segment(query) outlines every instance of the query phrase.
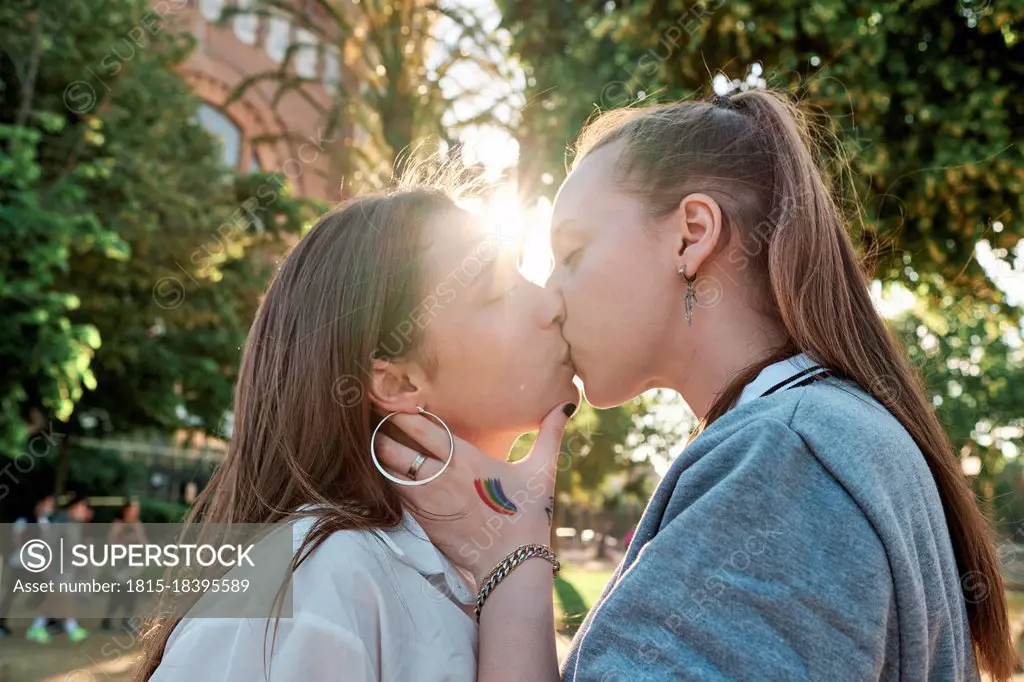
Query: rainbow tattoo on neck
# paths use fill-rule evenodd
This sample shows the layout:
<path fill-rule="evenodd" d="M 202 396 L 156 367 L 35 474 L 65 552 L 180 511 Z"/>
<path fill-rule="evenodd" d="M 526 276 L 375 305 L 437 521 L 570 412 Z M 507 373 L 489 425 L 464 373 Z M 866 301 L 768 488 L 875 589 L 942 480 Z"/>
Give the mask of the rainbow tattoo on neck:
<path fill-rule="evenodd" d="M 478 494 L 487 506 L 491 508 L 495 512 L 506 515 L 513 515 L 518 512 L 518 508 L 505 494 L 502 488 L 500 480 L 492 478 L 487 479 L 475 479 L 474 484 Z"/>

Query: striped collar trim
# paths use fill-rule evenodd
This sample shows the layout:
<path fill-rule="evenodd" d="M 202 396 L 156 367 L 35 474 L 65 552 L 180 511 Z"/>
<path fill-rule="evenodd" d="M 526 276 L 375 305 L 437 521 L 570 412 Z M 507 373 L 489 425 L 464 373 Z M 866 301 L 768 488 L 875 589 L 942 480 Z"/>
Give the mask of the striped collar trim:
<path fill-rule="evenodd" d="M 779 392 L 811 383 L 830 374 L 829 370 L 819 365 L 803 352 L 784 360 L 772 364 L 764 368 L 753 381 L 748 384 L 741 393 L 733 407 L 737 407 L 753 400 Z"/>

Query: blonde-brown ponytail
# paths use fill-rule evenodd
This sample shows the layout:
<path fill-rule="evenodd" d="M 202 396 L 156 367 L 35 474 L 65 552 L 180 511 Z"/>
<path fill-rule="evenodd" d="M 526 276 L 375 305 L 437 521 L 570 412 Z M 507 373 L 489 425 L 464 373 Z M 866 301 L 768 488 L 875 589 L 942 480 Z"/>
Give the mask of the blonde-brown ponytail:
<path fill-rule="evenodd" d="M 872 304 L 865 276 L 849 236 L 849 226 L 818 165 L 808 123 L 801 111 L 783 94 L 765 90 L 752 90 L 712 102 L 685 102 L 609 112 L 597 118 L 581 136 L 577 146 L 576 164 L 590 151 L 615 141 L 625 141 L 620 177 L 625 188 L 643 197 L 654 218 L 670 213 L 688 193 L 704 192 L 721 205 L 728 237 L 736 236 L 751 247 L 742 252 L 766 285 L 765 311 L 788 332 L 787 344 L 746 370 L 721 392 L 702 425 L 710 424 L 731 406 L 744 386 L 767 364 L 801 351 L 857 383 L 882 403 L 911 434 L 926 459 L 941 498 L 960 576 L 970 576 L 965 592 L 984 580 L 987 595 L 965 594 L 967 614 L 980 665 L 996 680 L 1008 680 L 1018 659 L 1010 635 L 1002 577 L 989 523 L 981 512 L 950 443 L 935 414 L 920 377 Z"/>

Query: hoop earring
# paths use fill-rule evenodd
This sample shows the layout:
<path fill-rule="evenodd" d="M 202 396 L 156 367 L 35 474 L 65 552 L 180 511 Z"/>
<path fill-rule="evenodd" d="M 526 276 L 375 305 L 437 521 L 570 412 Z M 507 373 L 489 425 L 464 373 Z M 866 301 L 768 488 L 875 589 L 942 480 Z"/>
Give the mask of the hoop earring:
<path fill-rule="evenodd" d="M 382 419 L 375 428 L 371 436 L 370 447 L 371 458 L 375 466 L 382 475 L 393 483 L 404 486 L 415 486 L 424 485 L 434 480 L 444 473 L 451 461 L 454 453 L 454 438 L 448 426 L 440 417 L 417 406 L 418 414 L 430 416 L 444 428 L 450 438 L 450 447 L 448 457 L 441 469 L 433 475 L 425 479 L 419 480 L 410 480 L 398 478 L 383 468 L 378 459 L 374 449 L 375 439 L 380 429 L 387 420 L 400 412 L 391 412 Z"/>
<path fill-rule="evenodd" d="M 696 302 L 696 297 L 693 285 L 696 279 L 696 274 L 690 278 L 686 274 L 686 266 L 684 265 L 679 268 L 678 273 L 687 282 L 687 291 L 685 297 L 685 310 L 687 323 L 688 327 L 692 325 L 693 306 Z"/>

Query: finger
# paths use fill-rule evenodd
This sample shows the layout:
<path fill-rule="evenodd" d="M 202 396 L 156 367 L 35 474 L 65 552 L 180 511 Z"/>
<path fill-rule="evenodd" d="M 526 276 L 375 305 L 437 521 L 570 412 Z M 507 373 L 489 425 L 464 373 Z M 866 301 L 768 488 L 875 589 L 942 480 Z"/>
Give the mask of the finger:
<path fill-rule="evenodd" d="M 398 478 L 409 479 L 407 473 L 420 453 L 384 435 L 379 435 L 378 440 L 378 449 L 377 456 L 382 465 L 387 469 L 394 472 Z M 440 469 L 441 463 L 428 457 L 421 466 L 415 478 L 422 479 L 432 475 Z"/>
<path fill-rule="evenodd" d="M 407 471 L 412 464 L 419 453 L 399 443 L 386 435 L 380 434 L 377 438 L 377 456 L 379 460 L 385 467 L 397 470 L 403 472 Z"/>
<path fill-rule="evenodd" d="M 397 490 L 400 496 L 407 502 L 411 502 L 416 504 L 416 497 L 419 493 L 419 487 L 415 486 L 401 485 L 392 482 L 391 487 Z M 397 471 L 388 467 L 384 467 L 387 472 L 399 480 L 407 480 L 408 478 L 404 471 Z"/>
<path fill-rule="evenodd" d="M 554 461 L 560 448 L 563 435 L 570 417 L 576 410 L 576 404 L 569 402 L 558 406 L 551 410 L 542 421 L 535 444 L 525 459 L 532 459 L 536 457 L 544 463 Z"/>
<path fill-rule="evenodd" d="M 453 436 L 449 437 L 449 432 L 434 421 L 431 417 L 409 414 L 400 414 L 394 416 L 391 421 L 397 427 L 426 448 L 425 454 L 442 462 L 447 461 L 453 445 Z"/>

